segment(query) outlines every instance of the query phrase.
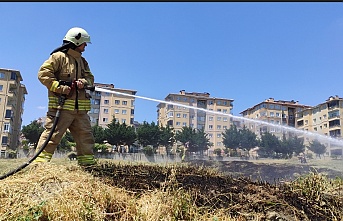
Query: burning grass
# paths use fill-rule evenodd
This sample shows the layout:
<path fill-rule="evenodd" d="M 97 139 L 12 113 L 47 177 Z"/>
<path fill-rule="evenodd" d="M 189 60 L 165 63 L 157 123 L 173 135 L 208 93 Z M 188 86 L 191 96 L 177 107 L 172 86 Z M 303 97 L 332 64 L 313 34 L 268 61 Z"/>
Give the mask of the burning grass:
<path fill-rule="evenodd" d="M 54 163 L 31 165 L 18 173 L 12 176 L 0 181 L 0 220 L 90 220 L 94 221 L 107 220 L 118 220 L 127 221 L 144 220 L 148 221 L 159 220 L 225 220 L 321 220 L 343 220 L 343 181 L 339 179 L 332 180 L 319 173 L 312 172 L 289 183 L 274 185 L 264 182 L 255 182 L 245 177 L 234 178 L 207 167 L 195 166 L 183 164 L 157 165 L 133 163 L 121 163 L 110 161 L 103 161 L 95 166 L 82 168 L 73 163 L 65 165 L 58 165 Z"/>

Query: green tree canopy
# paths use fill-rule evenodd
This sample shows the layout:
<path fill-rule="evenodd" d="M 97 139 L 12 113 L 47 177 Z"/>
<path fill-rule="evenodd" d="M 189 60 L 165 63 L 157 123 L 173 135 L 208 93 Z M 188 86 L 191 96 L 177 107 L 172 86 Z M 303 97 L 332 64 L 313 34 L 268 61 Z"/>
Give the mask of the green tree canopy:
<path fill-rule="evenodd" d="M 94 137 L 95 143 L 102 144 L 104 143 L 104 140 L 106 140 L 104 130 L 104 128 L 100 126 L 96 125 L 92 127 L 92 132 Z"/>
<path fill-rule="evenodd" d="M 36 120 L 32 121 L 31 122 L 31 123 L 25 126 L 23 126 L 22 131 L 21 131 L 24 136 L 30 143 L 34 145 L 34 146 L 36 149 L 40 136 L 44 130 L 44 129 L 43 125 Z"/>
<path fill-rule="evenodd" d="M 174 137 L 175 135 L 172 128 L 168 127 L 170 126 L 168 125 L 165 127 L 161 126 L 160 129 L 161 133 L 160 136 L 160 140 L 159 144 L 166 147 L 166 153 L 169 154 L 170 150 L 175 142 L 175 138 Z"/>
<path fill-rule="evenodd" d="M 236 126 L 237 125 L 232 124 L 229 129 L 226 129 L 225 132 L 222 133 L 223 137 L 223 144 L 226 148 L 233 149 L 239 148 L 240 146 L 241 135 L 238 130 Z"/>
<path fill-rule="evenodd" d="M 319 157 L 326 152 L 326 146 L 322 144 L 317 140 L 313 140 L 308 147 L 309 151 L 310 150 L 319 156 Z"/>
<path fill-rule="evenodd" d="M 202 154 L 202 151 L 206 150 L 213 145 L 209 140 L 209 139 L 203 129 L 199 130 L 191 127 L 182 127 L 181 131 L 177 131 L 175 135 L 175 139 L 180 142 L 185 146 L 187 146 L 187 151 L 190 152 L 196 152 L 200 151 Z"/>
<path fill-rule="evenodd" d="M 123 145 L 130 145 L 135 141 L 136 137 L 136 135 L 133 127 L 131 126 L 126 125 L 125 123 L 121 124 L 115 120 L 115 118 L 114 117 L 110 124 L 108 124 L 106 128 L 104 130 L 104 135 L 109 144 L 118 146 Z"/>
<path fill-rule="evenodd" d="M 138 127 L 137 132 L 137 139 L 140 144 L 145 147 L 148 145 L 150 145 L 154 147 L 155 150 L 158 146 L 160 142 L 162 132 L 161 131 L 159 127 L 153 121 L 150 125 L 148 122 L 144 121 L 143 124 Z"/>
<path fill-rule="evenodd" d="M 277 155 L 275 155 L 281 148 L 281 141 L 275 135 L 270 133 L 271 132 L 264 132 L 261 136 L 260 148 L 259 151 L 258 151 L 261 156 L 268 157 L 274 157 Z"/>

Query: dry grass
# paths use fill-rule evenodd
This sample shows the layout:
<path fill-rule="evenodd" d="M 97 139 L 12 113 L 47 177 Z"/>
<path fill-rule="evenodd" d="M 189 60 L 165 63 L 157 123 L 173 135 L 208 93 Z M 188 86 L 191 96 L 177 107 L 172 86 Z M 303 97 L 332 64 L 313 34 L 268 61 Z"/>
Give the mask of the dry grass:
<path fill-rule="evenodd" d="M 267 184 L 252 182 L 247 179 L 234 179 L 223 175 L 212 169 L 189 167 L 185 164 L 179 165 L 158 165 L 100 161 L 96 167 L 85 169 L 70 161 L 63 159 L 55 159 L 50 163 L 30 165 L 19 173 L 0 181 L 0 220 L 13 221 L 45 220 L 62 221 L 81 221 L 85 220 L 98 221 L 107 220 L 130 221 L 155 221 L 159 220 L 168 221 L 185 220 L 224 221 L 263 220 L 316 220 L 314 217 L 321 217 L 317 220 L 329 220 L 336 221 L 343 220 L 343 183 L 342 179 L 330 180 L 321 174 L 313 173 L 303 176 L 284 186 L 274 186 Z M 24 162 L 10 161 L 11 166 L 0 167 L 1 173 L 13 169 L 15 163 L 19 165 Z M 4 165 L 4 161 L 0 161 L 0 166 Z"/>
<path fill-rule="evenodd" d="M 221 211 L 211 212 L 206 212 L 200 216 L 198 208 L 192 207 L 191 196 L 182 190 L 157 191 L 148 191 L 137 198 L 127 190 L 106 184 L 74 164 L 66 166 L 52 163 L 45 163 L 32 165 L 16 174 L 10 177 L 0 181 L 0 220 L 16 220 L 20 221 L 39 220 L 55 220 L 74 221 L 90 220 L 94 221 L 101 220 L 148 220 L 146 221 L 158 220 L 232 220 Z"/>

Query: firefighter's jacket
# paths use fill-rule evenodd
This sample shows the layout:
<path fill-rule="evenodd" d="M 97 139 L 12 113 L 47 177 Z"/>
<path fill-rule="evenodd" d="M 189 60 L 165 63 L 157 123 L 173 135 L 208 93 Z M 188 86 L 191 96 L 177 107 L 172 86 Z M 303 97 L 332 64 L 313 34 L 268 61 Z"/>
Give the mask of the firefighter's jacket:
<path fill-rule="evenodd" d="M 40 69 L 38 73 L 38 78 L 42 84 L 46 86 L 48 90 L 48 99 L 49 101 L 48 106 L 50 111 L 57 108 L 59 104 L 58 102 L 61 94 L 57 93 L 59 87 L 59 80 L 64 81 L 71 82 L 74 80 L 80 80 L 86 85 L 92 86 L 94 83 L 94 77 L 89 68 L 87 61 L 80 55 L 82 54 L 70 48 L 66 53 L 59 51 L 54 53 L 50 55 L 49 59 L 44 62 Z M 65 110 L 78 110 L 89 111 L 91 108 L 90 100 L 90 96 L 85 89 L 80 89 L 79 88 L 77 92 L 75 86 L 65 101 L 63 108 Z"/>

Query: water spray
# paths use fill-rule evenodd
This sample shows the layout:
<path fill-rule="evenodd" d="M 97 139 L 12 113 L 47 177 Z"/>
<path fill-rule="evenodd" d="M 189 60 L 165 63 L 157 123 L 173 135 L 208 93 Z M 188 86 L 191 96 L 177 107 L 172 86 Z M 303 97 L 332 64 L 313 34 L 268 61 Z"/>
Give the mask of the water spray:
<path fill-rule="evenodd" d="M 230 117 L 234 119 L 240 120 L 244 122 L 245 121 L 253 123 L 260 125 L 264 125 L 285 130 L 286 131 L 292 132 L 298 134 L 302 134 L 317 140 L 320 141 L 326 141 L 332 144 L 343 147 L 343 141 L 338 139 L 317 133 L 298 129 L 289 126 L 283 125 L 274 124 L 267 122 L 259 120 L 252 119 L 239 116 L 235 116 L 231 114 L 225 113 L 220 112 L 192 106 L 187 105 L 173 102 L 169 101 L 165 101 L 141 96 L 135 95 L 119 92 L 112 90 L 96 87 L 95 86 L 95 91 L 115 94 L 137 98 L 147 100 L 163 103 L 187 108 L 206 112 L 211 113 L 217 115 L 222 115 Z"/>

